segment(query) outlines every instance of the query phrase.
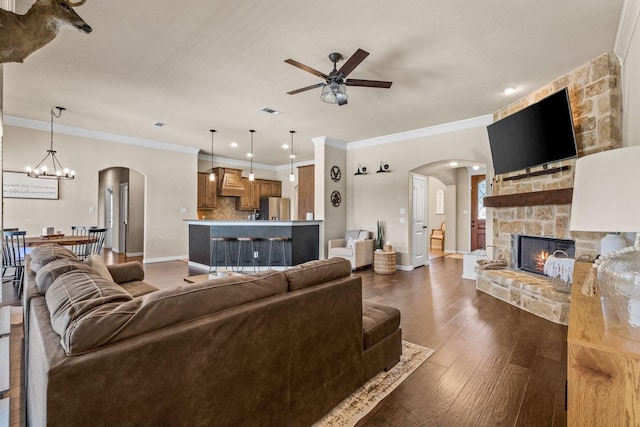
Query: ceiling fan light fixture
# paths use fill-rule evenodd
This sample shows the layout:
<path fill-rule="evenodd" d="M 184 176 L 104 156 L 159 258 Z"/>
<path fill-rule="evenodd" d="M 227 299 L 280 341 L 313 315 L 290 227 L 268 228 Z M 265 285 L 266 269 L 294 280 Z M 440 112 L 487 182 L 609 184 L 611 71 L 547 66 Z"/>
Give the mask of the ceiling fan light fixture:
<path fill-rule="evenodd" d="M 348 98 L 346 91 L 346 87 L 344 84 L 333 81 L 324 85 L 320 97 L 323 102 L 334 104 L 345 104 Z"/>

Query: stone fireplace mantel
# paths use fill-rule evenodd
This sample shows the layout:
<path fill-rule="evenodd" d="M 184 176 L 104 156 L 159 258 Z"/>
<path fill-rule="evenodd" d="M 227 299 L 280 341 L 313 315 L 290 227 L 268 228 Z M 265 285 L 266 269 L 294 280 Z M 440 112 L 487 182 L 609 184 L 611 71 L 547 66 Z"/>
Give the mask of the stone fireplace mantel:
<path fill-rule="evenodd" d="M 484 206 L 493 208 L 514 207 L 571 204 L 572 200 L 573 188 L 564 188 L 560 189 L 547 190 L 523 193 L 510 194 L 493 196 L 486 196 L 484 199 Z"/>

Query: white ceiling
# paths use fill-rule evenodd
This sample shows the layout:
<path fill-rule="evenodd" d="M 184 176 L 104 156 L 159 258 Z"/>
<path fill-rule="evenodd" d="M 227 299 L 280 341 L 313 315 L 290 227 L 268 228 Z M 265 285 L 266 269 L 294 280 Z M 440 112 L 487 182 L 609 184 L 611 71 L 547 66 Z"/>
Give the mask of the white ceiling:
<path fill-rule="evenodd" d="M 90 35 L 64 29 L 53 42 L 31 55 L 24 63 L 4 65 L 4 115 L 49 122 L 51 106 L 61 105 L 68 109 L 56 123 L 118 135 L 192 147 L 210 152 L 211 128 L 216 129 L 214 155 L 245 160 L 249 147 L 249 129 L 255 129 L 254 162 L 275 165 L 289 164 L 288 153 L 279 146 L 290 141 L 289 129 L 295 130 L 296 162 L 313 159 L 312 137 L 325 136 L 351 142 L 488 114 L 613 48 L 622 0 L 472 0 L 454 1 L 418 0 L 354 0 L 336 3 L 321 3 L 297 0 L 252 0 L 237 2 L 214 0 L 135 0 L 91 0 L 75 10 L 94 28 Z M 283 62 L 289 57 L 327 74 L 332 67 L 327 54 L 337 51 L 347 58 L 359 47 L 371 53 L 354 71 L 350 78 L 394 81 L 390 89 L 348 87 L 349 104 L 341 107 L 319 101 L 320 88 L 295 95 L 285 92 L 317 83 L 322 79 Z M 25 13 L 34 0 L 16 0 L 16 12 Z M 510 85 L 520 89 L 509 97 L 500 92 Z M 258 110 L 267 106 L 283 113 L 273 116 Z M 152 126 L 157 121 L 168 123 L 163 129 Z M 228 145 L 233 140 L 240 144 L 235 150 Z"/>

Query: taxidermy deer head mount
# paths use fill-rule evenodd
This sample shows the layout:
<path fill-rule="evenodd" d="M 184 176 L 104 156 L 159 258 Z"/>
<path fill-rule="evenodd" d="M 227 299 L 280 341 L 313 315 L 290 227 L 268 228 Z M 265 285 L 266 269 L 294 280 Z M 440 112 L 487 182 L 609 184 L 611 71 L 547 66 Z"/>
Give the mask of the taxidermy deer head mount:
<path fill-rule="evenodd" d="M 35 51 L 52 41 L 57 35 L 60 28 L 75 28 L 88 34 L 93 30 L 72 8 L 84 4 L 86 0 L 74 2 L 66 0 L 37 0 L 25 15 L 19 15 L 12 12 L 0 9 L 0 63 L 15 62 L 23 62 L 25 58 Z"/>

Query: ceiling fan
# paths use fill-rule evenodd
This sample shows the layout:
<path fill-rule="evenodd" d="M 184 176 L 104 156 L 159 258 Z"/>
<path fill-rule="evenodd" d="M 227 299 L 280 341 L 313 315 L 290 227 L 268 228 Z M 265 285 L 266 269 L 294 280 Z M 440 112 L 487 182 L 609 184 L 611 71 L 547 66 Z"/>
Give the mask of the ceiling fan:
<path fill-rule="evenodd" d="M 323 87 L 321 94 L 321 99 L 325 102 L 341 105 L 347 104 L 346 86 L 356 86 L 382 88 L 390 88 L 393 82 L 384 81 L 353 79 L 347 79 L 347 76 L 370 54 L 362 49 L 357 49 L 357 51 L 344 63 L 338 71 L 337 66 L 337 62 L 343 59 L 340 53 L 333 53 L 329 54 L 329 58 L 333 65 L 333 70 L 327 75 L 292 59 L 285 60 L 285 62 L 324 79 L 325 83 L 319 83 L 309 86 L 288 92 L 286 93 L 291 95 L 316 88 Z"/>

